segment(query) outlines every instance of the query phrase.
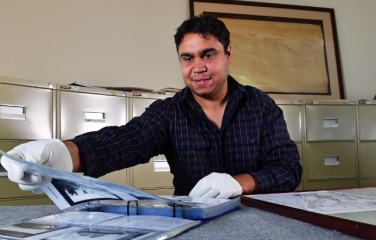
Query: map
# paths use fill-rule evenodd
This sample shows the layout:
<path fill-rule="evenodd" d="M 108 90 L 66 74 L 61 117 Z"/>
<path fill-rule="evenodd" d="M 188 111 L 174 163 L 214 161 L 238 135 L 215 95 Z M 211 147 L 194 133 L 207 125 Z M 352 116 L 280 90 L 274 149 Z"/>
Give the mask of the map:
<path fill-rule="evenodd" d="M 326 94 L 330 92 L 327 68 L 323 29 L 320 24 L 312 24 L 293 22 L 270 21 L 269 19 L 262 20 L 219 18 L 226 24 L 230 32 L 231 36 L 232 55 L 230 69 L 230 75 L 245 85 L 252 85 L 266 92 L 281 93 L 315 93 Z"/>
<path fill-rule="evenodd" d="M 245 197 L 290 207 L 321 214 L 333 214 L 357 212 L 374 211 L 376 210 L 376 197 L 351 194 L 331 191 L 320 191 L 316 192 L 288 193 L 275 194 L 245 195 Z"/>

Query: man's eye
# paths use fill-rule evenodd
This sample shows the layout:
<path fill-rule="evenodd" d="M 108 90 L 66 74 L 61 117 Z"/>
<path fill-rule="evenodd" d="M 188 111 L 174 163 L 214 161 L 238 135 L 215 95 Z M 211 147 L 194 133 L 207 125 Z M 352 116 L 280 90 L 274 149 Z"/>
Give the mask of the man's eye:
<path fill-rule="evenodd" d="M 206 59 L 210 59 L 214 57 L 214 54 L 205 54 L 204 58 Z"/>
<path fill-rule="evenodd" d="M 189 57 L 184 57 L 183 60 L 187 62 L 191 62 L 193 58 Z"/>

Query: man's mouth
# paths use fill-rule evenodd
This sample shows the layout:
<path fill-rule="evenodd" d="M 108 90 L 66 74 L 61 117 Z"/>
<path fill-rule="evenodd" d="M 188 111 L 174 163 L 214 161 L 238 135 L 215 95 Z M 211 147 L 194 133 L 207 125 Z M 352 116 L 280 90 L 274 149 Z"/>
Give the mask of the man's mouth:
<path fill-rule="evenodd" d="M 207 84 L 211 79 L 211 77 L 208 77 L 204 78 L 197 78 L 193 79 L 193 81 L 196 85 L 197 86 L 206 86 Z"/>
<path fill-rule="evenodd" d="M 193 81 L 196 82 L 202 83 L 202 82 L 206 81 L 211 80 L 211 77 L 206 77 L 204 78 L 194 78 Z"/>

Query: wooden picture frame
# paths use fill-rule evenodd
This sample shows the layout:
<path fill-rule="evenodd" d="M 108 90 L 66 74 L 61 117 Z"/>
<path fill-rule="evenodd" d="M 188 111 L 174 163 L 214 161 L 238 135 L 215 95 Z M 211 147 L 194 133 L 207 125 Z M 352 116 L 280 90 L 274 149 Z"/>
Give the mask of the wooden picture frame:
<path fill-rule="evenodd" d="M 376 225 L 371 224 L 353 220 L 342 218 L 335 216 L 327 215 L 308 211 L 292 207 L 269 202 L 260 200 L 245 196 L 240 196 L 241 203 L 247 206 L 257 208 L 261 210 L 277 214 L 283 216 L 298 220 L 322 227 L 362 238 L 369 239 L 373 236 L 376 236 Z M 323 190 L 299 191 L 295 193 L 329 191 L 335 191 L 336 189 L 329 190 Z M 365 187 L 363 188 L 358 188 L 338 189 L 339 190 L 364 189 L 373 189 L 376 187 Z M 285 193 L 272 193 L 275 194 L 279 194 L 283 195 Z M 367 196 L 366 194 L 363 196 Z"/>
<path fill-rule="evenodd" d="M 251 85 L 267 93 L 274 99 L 327 100 L 335 100 L 344 99 L 344 93 L 334 9 L 302 6 L 241 1 L 219 0 L 190 0 L 190 17 L 204 13 L 214 15 L 225 23 L 230 32 L 230 44 L 232 48 L 232 57 L 230 67 L 230 73 L 236 80 L 245 85 Z"/>

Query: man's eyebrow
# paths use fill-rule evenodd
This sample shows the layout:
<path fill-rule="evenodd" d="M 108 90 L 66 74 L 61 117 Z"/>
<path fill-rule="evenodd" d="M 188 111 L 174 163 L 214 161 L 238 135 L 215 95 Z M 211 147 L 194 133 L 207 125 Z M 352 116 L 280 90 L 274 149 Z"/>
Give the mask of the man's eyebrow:
<path fill-rule="evenodd" d="M 209 52 L 213 52 L 212 51 L 216 52 L 219 51 L 215 48 L 205 48 L 207 49 L 202 49 L 204 50 L 200 51 L 200 54 L 199 52 L 200 56 L 204 55 Z M 184 52 L 186 53 L 182 53 L 181 52 L 180 57 L 193 57 L 193 54 L 192 53 Z"/>
<path fill-rule="evenodd" d="M 190 53 L 185 52 L 187 53 L 182 53 L 180 54 L 180 58 L 185 57 L 191 57 L 194 55 Z"/>
<path fill-rule="evenodd" d="M 200 52 L 200 54 L 201 56 L 207 54 L 208 52 L 212 52 L 212 51 L 216 52 L 219 51 L 215 48 L 207 48 L 203 50 Z"/>

